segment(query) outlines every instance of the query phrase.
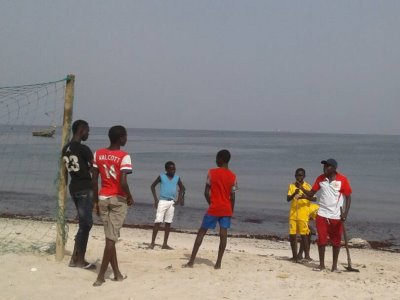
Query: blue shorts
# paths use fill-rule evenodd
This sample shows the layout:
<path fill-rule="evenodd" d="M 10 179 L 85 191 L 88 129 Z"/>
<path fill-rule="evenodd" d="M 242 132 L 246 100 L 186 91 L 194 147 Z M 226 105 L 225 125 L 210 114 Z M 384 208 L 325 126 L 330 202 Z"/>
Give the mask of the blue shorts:
<path fill-rule="evenodd" d="M 231 228 L 230 227 L 231 221 L 231 217 L 226 216 L 222 217 L 213 216 L 209 215 L 206 214 L 203 219 L 201 226 L 201 228 L 208 229 L 215 229 L 218 221 L 220 228 L 227 229 Z"/>

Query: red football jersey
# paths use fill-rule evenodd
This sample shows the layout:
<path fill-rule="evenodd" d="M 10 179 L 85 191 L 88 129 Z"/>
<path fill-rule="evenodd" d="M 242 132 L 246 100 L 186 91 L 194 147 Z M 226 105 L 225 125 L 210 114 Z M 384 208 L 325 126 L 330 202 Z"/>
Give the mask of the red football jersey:
<path fill-rule="evenodd" d="M 121 172 L 132 173 L 132 164 L 130 155 L 126 152 L 121 150 L 110 150 L 106 148 L 103 148 L 96 151 L 94 155 L 93 167 L 98 169 L 100 174 L 101 180 L 101 188 L 99 192 L 99 199 L 114 196 L 126 197 L 126 195 L 122 189 L 120 185 Z"/>

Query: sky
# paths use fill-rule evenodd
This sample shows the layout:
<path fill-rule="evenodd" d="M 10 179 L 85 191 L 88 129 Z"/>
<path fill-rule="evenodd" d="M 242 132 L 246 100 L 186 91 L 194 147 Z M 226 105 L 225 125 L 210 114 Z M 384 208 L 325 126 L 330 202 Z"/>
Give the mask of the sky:
<path fill-rule="evenodd" d="M 92 126 L 108 126 L 119 124 L 129 127 L 148 128 L 262 131 L 277 131 L 380 134 L 399 134 L 400 122 L 400 34 L 399 1 L 320 1 L 277 1 L 162 0 L 122 1 L 0 0 L 0 86 L 5 86 L 46 82 L 64 78 L 68 74 L 76 74 L 75 90 L 74 119 L 81 118 L 88 120 Z"/>

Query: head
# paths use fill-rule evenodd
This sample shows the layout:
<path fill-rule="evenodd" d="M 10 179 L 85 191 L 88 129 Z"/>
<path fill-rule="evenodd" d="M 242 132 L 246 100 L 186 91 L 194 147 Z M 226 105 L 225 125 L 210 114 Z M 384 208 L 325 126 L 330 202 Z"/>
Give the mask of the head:
<path fill-rule="evenodd" d="M 327 177 L 331 176 L 336 173 L 336 170 L 338 166 L 338 164 L 336 160 L 332 158 L 329 159 L 321 161 L 321 164 L 323 164 L 323 171 L 326 177 L 327 175 Z"/>
<path fill-rule="evenodd" d="M 110 128 L 108 133 L 109 139 L 111 144 L 117 144 L 124 147 L 127 141 L 127 133 L 126 128 L 120 125 L 118 125 Z"/>
<path fill-rule="evenodd" d="M 89 127 L 88 122 L 87 122 L 83 120 L 76 120 L 72 125 L 72 132 L 74 136 L 79 138 L 80 140 L 85 141 L 88 139 L 89 133 Z"/>
<path fill-rule="evenodd" d="M 165 170 L 167 175 L 171 177 L 173 177 L 175 175 L 176 169 L 175 163 L 171 161 L 169 161 L 165 163 Z"/>
<path fill-rule="evenodd" d="M 297 168 L 299 169 L 296 169 L 295 174 L 296 181 L 301 183 L 303 182 L 305 177 L 306 177 L 306 174 L 305 169 L 301 168 Z"/>
<path fill-rule="evenodd" d="M 216 156 L 216 163 L 218 167 L 221 167 L 223 165 L 227 165 L 229 163 L 231 156 L 230 152 L 228 150 L 224 149 L 218 152 Z"/>

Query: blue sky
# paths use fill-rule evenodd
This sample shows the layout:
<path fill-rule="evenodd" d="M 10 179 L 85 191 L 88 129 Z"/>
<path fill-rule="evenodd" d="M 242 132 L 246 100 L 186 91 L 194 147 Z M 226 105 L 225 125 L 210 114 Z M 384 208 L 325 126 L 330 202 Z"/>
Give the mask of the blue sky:
<path fill-rule="evenodd" d="M 76 84 L 74 118 L 85 118 L 94 126 L 108 126 L 119 123 L 128 127 L 274 131 L 398 134 L 400 103 L 400 34 L 399 1 L 167 1 L 49 1 L 10 1 L 0 0 L 1 7 L 0 14 L 0 86 L 36 83 L 60 79 L 70 72 L 76 75 Z"/>

